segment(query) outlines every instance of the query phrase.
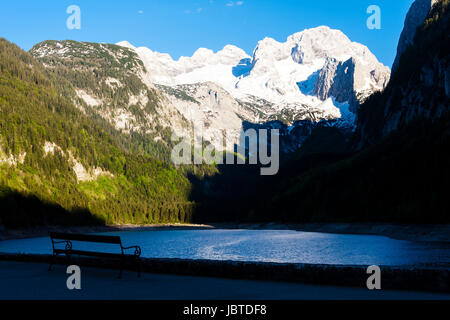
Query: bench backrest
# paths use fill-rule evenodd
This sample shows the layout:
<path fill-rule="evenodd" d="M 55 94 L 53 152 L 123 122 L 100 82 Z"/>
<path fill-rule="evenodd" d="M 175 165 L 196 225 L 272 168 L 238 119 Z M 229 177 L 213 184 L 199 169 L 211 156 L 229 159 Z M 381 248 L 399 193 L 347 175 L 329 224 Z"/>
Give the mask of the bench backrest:
<path fill-rule="evenodd" d="M 80 234 L 60 233 L 50 232 L 49 234 L 52 240 L 53 239 L 67 241 L 93 242 L 99 243 L 120 244 L 121 246 L 121 238 L 118 236 L 91 235 L 84 234 Z"/>

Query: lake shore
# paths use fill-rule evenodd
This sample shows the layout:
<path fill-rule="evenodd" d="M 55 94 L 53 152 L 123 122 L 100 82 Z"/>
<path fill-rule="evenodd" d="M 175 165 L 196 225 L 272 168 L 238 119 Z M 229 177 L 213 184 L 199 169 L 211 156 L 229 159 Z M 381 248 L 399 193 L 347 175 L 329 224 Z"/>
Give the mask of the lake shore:
<path fill-rule="evenodd" d="M 261 230 L 291 230 L 307 232 L 313 232 L 343 234 L 377 235 L 402 240 L 424 241 L 439 242 L 450 242 L 450 225 L 422 225 L 374 223 L 316 223 L 300 224 L 256 223 L 249 224 L 231 223 L 214 223 L 212 224 L 172 224 L 150 225 L 125 225 L 103 226 L 89 226 L 67 227 L 58 226 L 8 230 L 0 228 L 0 241 L 7 240 L 42 237 L 47 236 L 49 232 L 93 233 L 136 231 L 157 231 L 180 230 L 236 229 Z"/>
<path fill-rule="evenodd" d="M 431 224 L 427 225 L 419 224 L 400 224 L 378 223 L 318 223 L 296 224 L 279 224 L 275 223 L 255 224 L 212 224 L 216 229 L 238 229 L 261 230 L 291 230 L 307 232 L 313 232 L 337 234 L 349 234 L 385 236 L 391 238 L 399 240 L 423 241 L 440 242 L 450 242 L 450 225 L 435 225 Z"/>
<path fill-rule="evenodd" d="M 138 231 L 156 231 L 179 230 L 198 230 L 213 229 L 214 227 L 209 225 L 195 224 L 173 224 L 131 225 L 127 224 L 127 225 L 97 226 L 56 226 L 40 227 L 17 229 L 0 229 L 0 241 L 41 237 L 48 236 L 48 232 L 78 233 L 96 233 L 115 232 Z"/>

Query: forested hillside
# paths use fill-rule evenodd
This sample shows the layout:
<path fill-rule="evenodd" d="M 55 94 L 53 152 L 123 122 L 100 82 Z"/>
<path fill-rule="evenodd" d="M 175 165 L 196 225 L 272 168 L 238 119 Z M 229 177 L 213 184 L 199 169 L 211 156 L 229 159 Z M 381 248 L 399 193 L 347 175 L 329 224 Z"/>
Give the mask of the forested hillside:
<path fill-rule="evenodd" d="M 0 222 L 7 226 L 17 226 L 41 224 L 104 223 L 132 223 L 183 222 L 190 221 L 193 205 L 189 200 L 190 184 L 187 178 L 169 165 L 148 156 L 150 152 L 132 153 L 127 150 L 122 135 L 111 127 L 107 130 L 78 109 L 67 97 L 70 86 L 64 88 L 63 84 L 67 84 L 64 74 L 50 73 L 30 55 L 4 39 L 0 39 Z M 85 212 L 78 215 L 73 212 Z"/>
<path fill-rule="evenodd" d="M 298 127 L 302 141 L 296 139 L 296 128 L 289 130 L 289 146 L 302 147 L 282 154 L 278 176 L 261 177 L 259 166 L 219 165 L 190 165 L 173 167 L 169 158 L 173 146 L 170 137 L 172 132 L 183 131 L 191 126 L 159 90 L 170 90 L 161 86 L 155 88 L 144 65 L 135 52 L 120 46 L 90 43 L 46 41 L 35 46 L 30 54 L 0 38 L 0 226 L 19 227 L 40 225 L 190 222 L 260 222 L 265 221 L 290 222 L 341 222 L 450 223 L 450 205 L 447 192 L 450 188 L 450 77 L 450 24 L 449 0 L 441 0 L 434 6 L 424 23 L 417 31 L 413 45 L 405 50 L 387 88 L 382 92 L 373 94 L 360 108 L 355 132 L 337 127 L 322 126 Z M 177 91 L 171 91 L 177 102 L 187 101 L 195 105 L 198 101 Z M 225 105 L 217 104 L 217 114 L 225 113 Z M 209 100 L 214 91 L 206 90 L 203 98 Z"/>
<path fill-rule="evenodd" d="M 56 78 L 66 80 L 57 82 L 58 89 L 67 97 L 85 114 L 112 135 L 119 133 L 118 138 L 124 147 L 134 153 L 146 154 L 166 162 L 170 162 L 170 153 L 173 146 L 170 138 L 173 131 L 179 133 L 189 127 L 189 123 L 183 117 L 152 84 L 149 73 L 136 53 L 126 48 L 115 45 L 71 41 L 45 41 L 36 45 L 30 50 L 30 54 L 43 64 L 48 72 Z"/>

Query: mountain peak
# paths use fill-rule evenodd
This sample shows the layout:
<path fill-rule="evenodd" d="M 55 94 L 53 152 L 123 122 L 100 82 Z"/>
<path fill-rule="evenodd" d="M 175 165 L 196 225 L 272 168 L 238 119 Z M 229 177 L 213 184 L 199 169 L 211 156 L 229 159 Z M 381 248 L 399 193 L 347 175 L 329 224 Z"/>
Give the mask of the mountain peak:
<path fill-rule="evenodd" d="M 122 47 L 125 47 L 129 49 L 135 50 L 137 48 L 135 47 L 127 41 L 122 41 L 115 44 Z"/>
<path fill-rule="evenodd" d="M 430 11 L 434 5 L 439 0 L 415 0 L 411 6 L 407 14 L 404 25 L 404 29 L 402 31 L 398 45 L 397 51 L 397 55 L 392 68 L 394 71 L 397 67 L 401 56 L 408 47 L 413 44 L 413 42 L 416 32 L 417 28 L 422 25 L 425 19 Z"/>
<path fill-rule="evenodd" d="M 234 45 L 228 44 L 226 45 L 225 45 L 223 49 L 220 51 L 218 52 L 224 52 L 222 51 L 229 52 L 238 52 L 243 51 L 242 49 Z"/>
<path fill-rule="evenodd" d="M 303 38 L 307 38 L 313 40 L 330 39 L 331 37 L 335 37 L 339 40 L 343 42 L 351 42 L 348 38 L 342 31 L 337 29 L 333 29 L 327 26 L 318 26 L 318 27 L 306 29 L 302 31 L 295 33 L 288 37 L 287 41 L 297 42 L 302 40 Z"/>
<path fill-rule="evenodd" d="M 202 48 L 197 49 L 193 55 L 190 59 L 200 60 L 201 59 L 207 59 L 213 57 L 215 54 L 213 50 L 206 48 L 204 48 L 200 47 Z M 189 59 L 188 57 L 187 59 Z"/>
<path fill-rule="evenodd" d="M 217 55 L 224 57 L 235 57 L 242 58 L 249 57 L 247 53 L 242 49 L 236 46 L 228 44 L 221 50 L 217 52 Z"/>

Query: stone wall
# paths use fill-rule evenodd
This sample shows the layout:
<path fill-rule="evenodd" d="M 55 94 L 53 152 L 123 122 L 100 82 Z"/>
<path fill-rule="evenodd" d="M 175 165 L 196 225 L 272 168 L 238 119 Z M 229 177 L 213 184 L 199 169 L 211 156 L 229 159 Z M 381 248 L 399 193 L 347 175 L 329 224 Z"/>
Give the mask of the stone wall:
<path fill-rule="evenodd" d="M 308 264 L 292 264 L 257 262 L 216 261 L 206 260 L 162 259 L 154 259 L 142 258 L 142 272 L 214 277 L 238 279 L 295 282 L 320 285 L 331 285 L 366 288 L 366 282 L 369 276 L 366 272 L 367 266 L 316 265 Z M 425 268 L 413 267 L 396 267 L 380 266 L 382 274 L 382 289 L 439 292 L 450 292 L 450 270 L 446 268 L 430 267 Z M 118 269 L 119 265 L 118 261 L 79 257 L 71 259 L 70 264 L 76 264 L 81 266 L 114 269 Z M 51 255 L 0 254 L 0 260 L 49 263 L 51 259 Z M 68 264 L 67 260 L 63 255 L 56 258 L 56 264 Z M 135 271 L 135 266 L 130 265 L 125 268 L 131 271 Z"/>

